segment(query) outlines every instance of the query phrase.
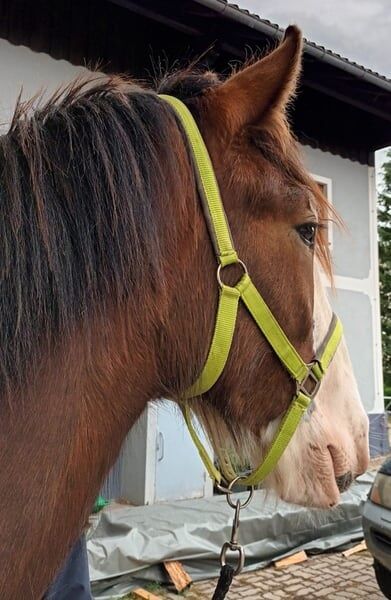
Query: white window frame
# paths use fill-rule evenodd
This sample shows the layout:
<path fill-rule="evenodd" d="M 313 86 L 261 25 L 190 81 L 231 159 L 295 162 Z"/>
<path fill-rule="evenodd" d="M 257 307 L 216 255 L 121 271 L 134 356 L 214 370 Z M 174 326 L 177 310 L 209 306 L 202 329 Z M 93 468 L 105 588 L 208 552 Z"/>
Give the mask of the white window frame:
<path fill-rule="evenodd" d="M 333 205 L 332 183 L 332 179 L 315 173 L 310 173 L 311 177 L 317 182 L 325 186 L 326 194 L 325 194 L 330 204 Z M 328 222 L 328 241 L 331 252 L 333 249 L 333 223 L 330 219 Z"/>

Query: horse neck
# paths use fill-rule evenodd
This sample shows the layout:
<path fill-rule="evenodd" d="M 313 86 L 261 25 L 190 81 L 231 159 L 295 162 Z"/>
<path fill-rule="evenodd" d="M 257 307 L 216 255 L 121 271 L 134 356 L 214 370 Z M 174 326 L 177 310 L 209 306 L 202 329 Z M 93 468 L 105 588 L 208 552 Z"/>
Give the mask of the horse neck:
<path fill-rule="evenodd" d="M 0 422 L 1 451 L 0 456 L 1 487 L 0 508 L 0 525 L 3 537 L 0 554 L 0 565 L 3 575 L 0 582 L 0 597 L 5 600 L 13 598 L 37 599 L 43 594 L 72 544 L 84 526 L 103 479 L 118 454 L 125 435 L 144 407 L 149 395 L 139 373 L 148 381 L 151 363 L 135 354 L 133 364 L 125 364 L 123 350 L 109 341 L 105 350 L 96 346 L 92 358 L 75 335 L 58 353 L 43 360 L 40 368 L 25 390 L 15 393 Z M 37 556 L 46 559 L 36 561 Z"/>

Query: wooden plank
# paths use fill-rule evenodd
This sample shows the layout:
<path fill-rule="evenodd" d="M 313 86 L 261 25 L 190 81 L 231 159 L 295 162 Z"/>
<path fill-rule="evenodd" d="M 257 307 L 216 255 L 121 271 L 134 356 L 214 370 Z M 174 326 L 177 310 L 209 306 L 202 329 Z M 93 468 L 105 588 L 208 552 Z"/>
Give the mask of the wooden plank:
<path fill-rule="evenodd" d="M 348 557 L 355 554 L 365 550 L 368 548 L 364 539 L 362 542 L 357 545 L 354 546 L 343 552 L 342 553 L 343 557 Z"/>
<path fill-rule="evenodd" d="M 149 592 L 142 588 L 138 588 L 136 589 L 131 591 L 131 594 L 136 598 L 142 600 L 162 600 L 161 596 L 157 596 Z"/>
<path fill-rule="evenodd" d="M 181 592 L 191 585 L 192 581 L 191 578 L 184 569 L 181 563 L 177 561 L 167 561 L 163 563 L 166 570 L 169 576 L 177 591 Z"/>
<path fill-rule="evenodd" d="M 277 569 L 285 568 L 291 565 L 297 564 L 305 561 L 308 559 L 307 555 L 305 551 L 300 551 L 300 552 L 293 554 L 275 562 L 274 564 Z"/>

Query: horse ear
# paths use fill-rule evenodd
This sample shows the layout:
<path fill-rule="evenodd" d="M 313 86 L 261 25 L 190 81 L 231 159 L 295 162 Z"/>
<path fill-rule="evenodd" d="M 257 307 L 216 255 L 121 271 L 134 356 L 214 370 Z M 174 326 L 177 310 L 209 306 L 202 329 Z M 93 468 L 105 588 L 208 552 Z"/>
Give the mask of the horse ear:
<path fill-rule="evenodd" d="M 212 101 L 212 109 L 224 114 L 229 129 L 233 135 L 247 125 L 258 125 L 272 108 L 283 112 L 289 100 L 295 91 L 297 79 L 300 72 L 302 47 L 302 36 L 300 30 L 295 26 L 289 26 L 286 31 L 282 43 L 272 52 L 255 63 L 232 76 L 220 86 L 214 90 L 214 97 Z"/>

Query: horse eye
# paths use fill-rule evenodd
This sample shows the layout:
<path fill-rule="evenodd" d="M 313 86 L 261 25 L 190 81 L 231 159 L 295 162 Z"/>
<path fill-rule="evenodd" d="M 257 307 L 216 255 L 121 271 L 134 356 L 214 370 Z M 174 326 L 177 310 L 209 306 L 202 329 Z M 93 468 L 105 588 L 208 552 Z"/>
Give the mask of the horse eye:
<path fill-rule="evenodd" d="M 296 228 L 302 240 L 307 246 L 311 247 L 314 245 L 317 226 L 317 224 L 313 223 L 307 223 L 300 225 Z"/>

